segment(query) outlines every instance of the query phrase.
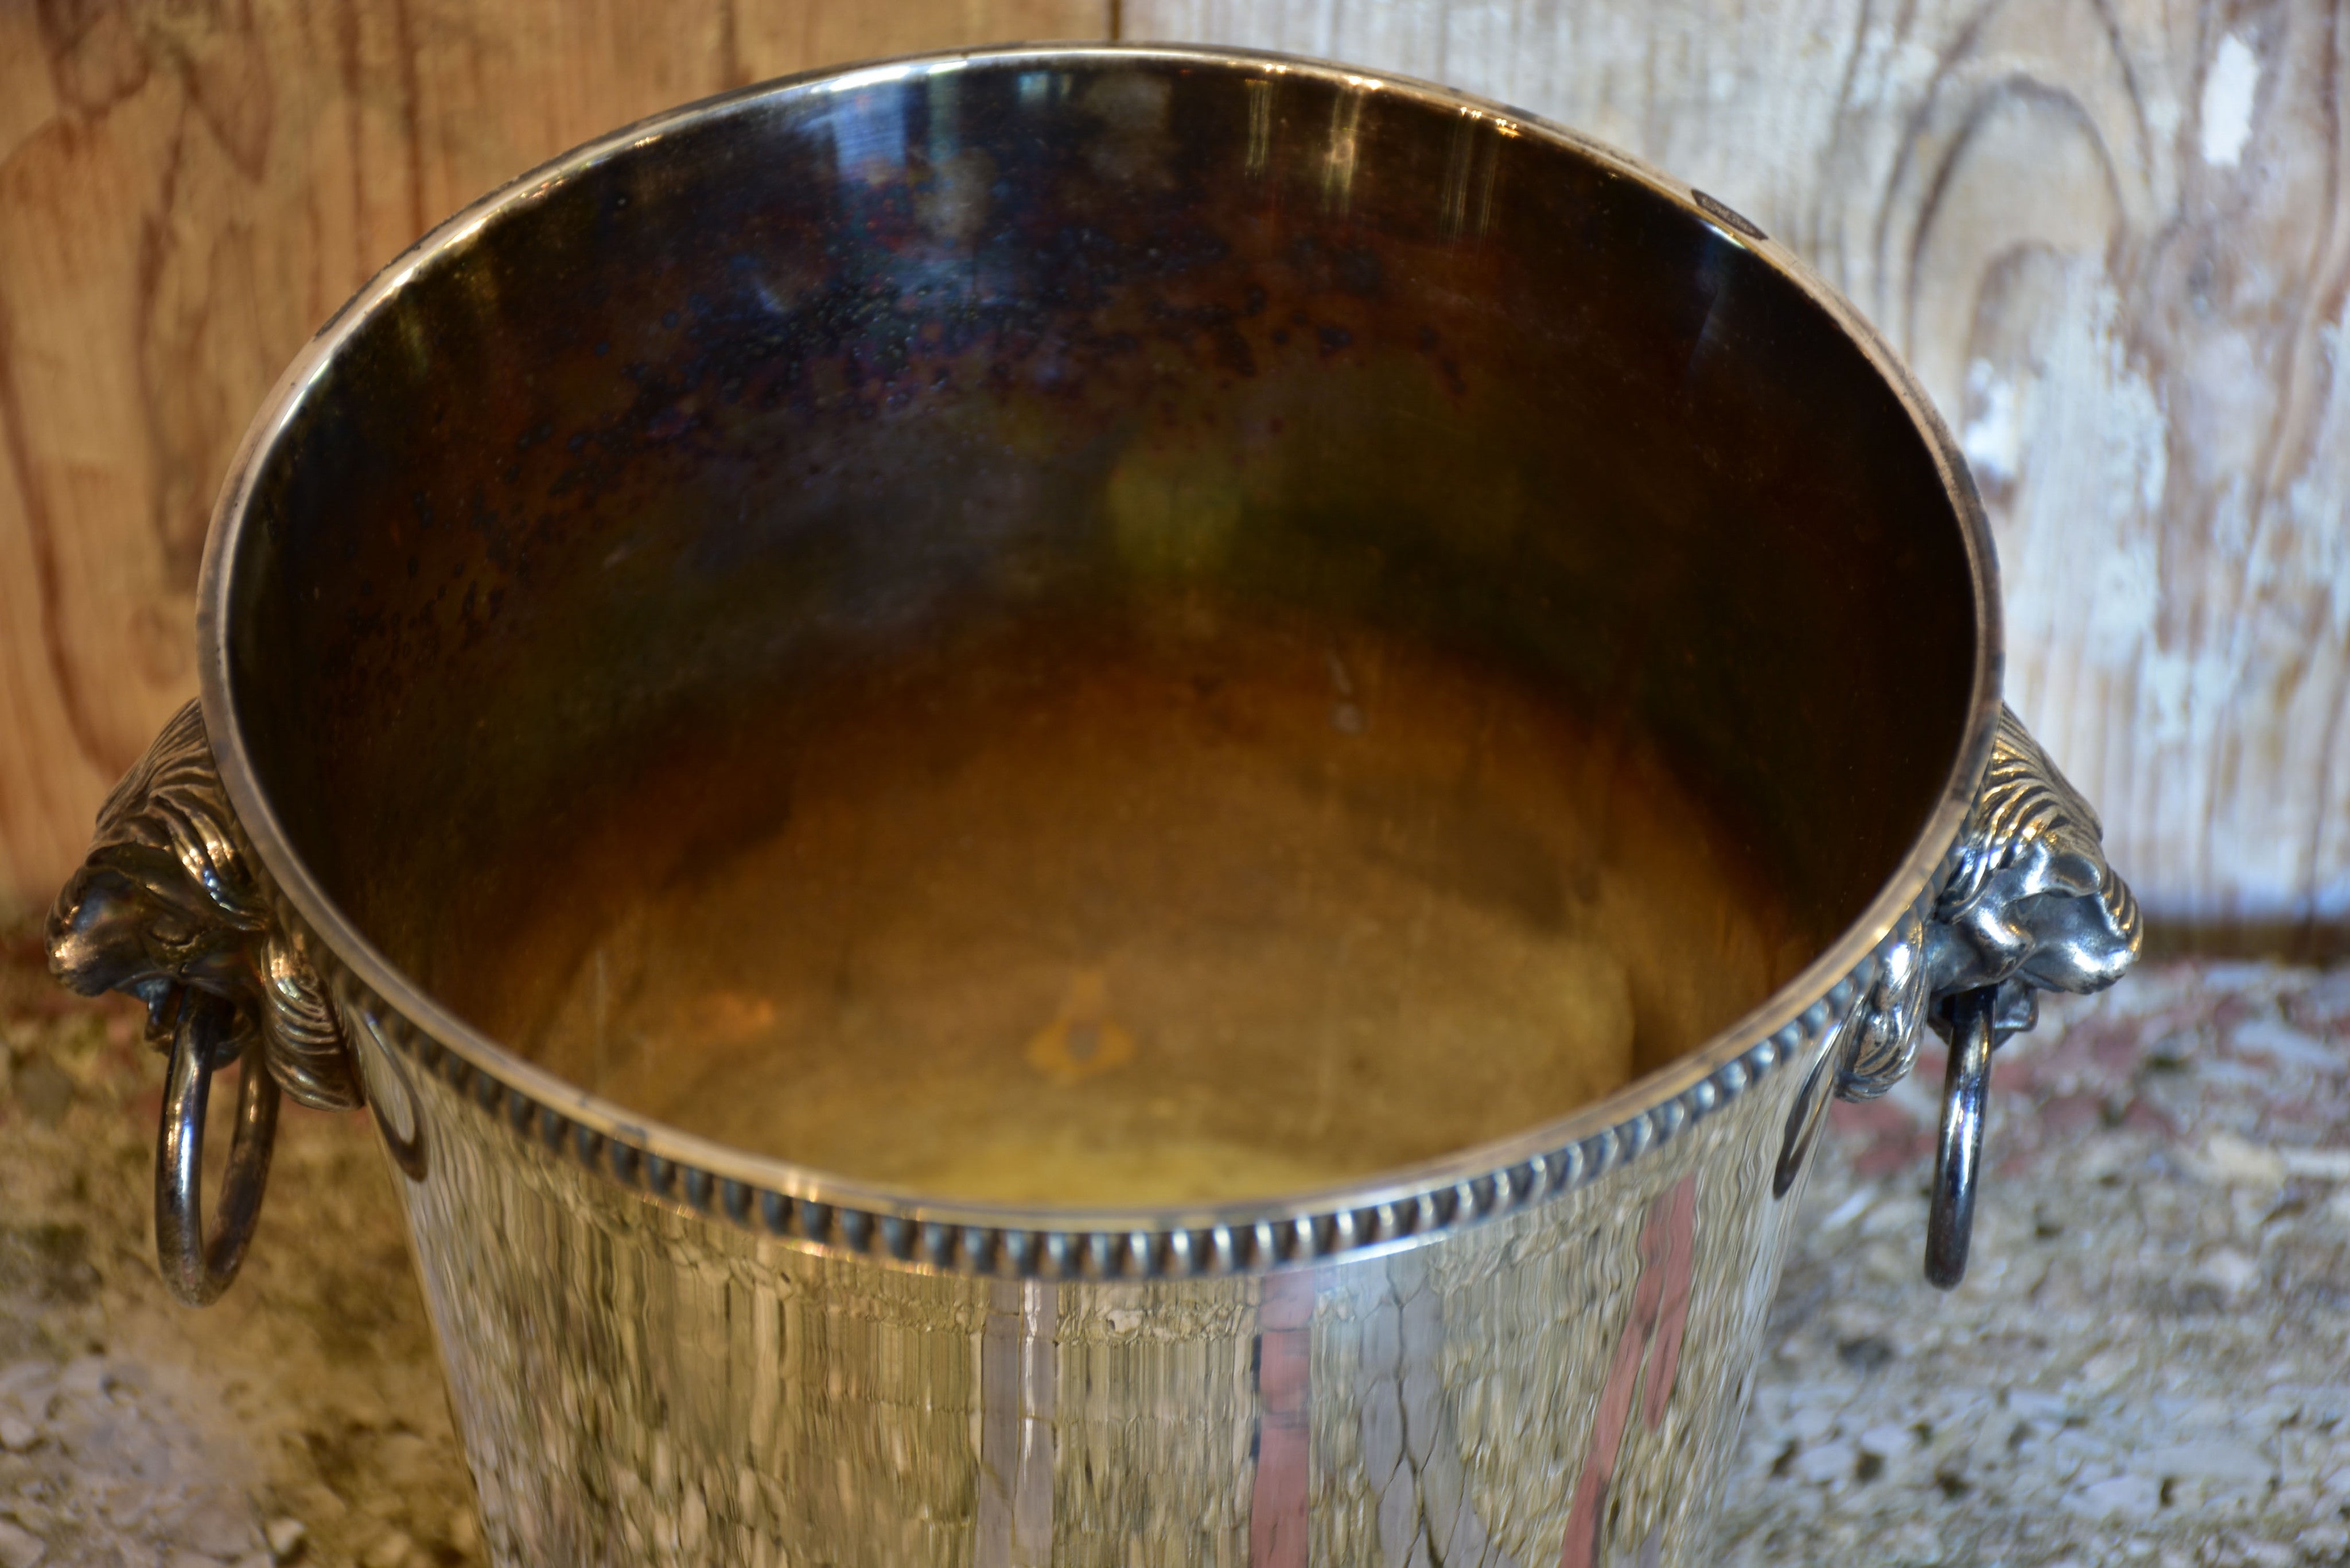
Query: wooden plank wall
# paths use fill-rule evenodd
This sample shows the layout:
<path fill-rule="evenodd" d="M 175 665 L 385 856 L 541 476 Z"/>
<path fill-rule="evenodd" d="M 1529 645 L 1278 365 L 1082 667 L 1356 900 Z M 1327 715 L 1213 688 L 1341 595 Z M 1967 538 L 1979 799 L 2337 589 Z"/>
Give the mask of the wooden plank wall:
<path fill-rule="evenodd" d="M 39 900 L 77 854 L 97 800 L 190 685 L 190 592 L 207 507 L 228 452 L 279 365 L 374 266 L 462 202 L 567 144 L 671 102 L 808 65 L 961 40 L 1119 35 L 1282 47 L 1441 79 L 1576 125 L 1706 186 L 1799 248 L 1880 325 L 1918 369 L 1973 457 L 1998 526 L 2008 580 L 2012 699 L 2106 815 L 2110 846 L 2156 916 L 2212 941 L 2332 946 L 2350 900 L 2350 385 L 2338 382 L 2350 250 L 2344 8 L 2331 0 L 0 0 L 0 896 Z"/>

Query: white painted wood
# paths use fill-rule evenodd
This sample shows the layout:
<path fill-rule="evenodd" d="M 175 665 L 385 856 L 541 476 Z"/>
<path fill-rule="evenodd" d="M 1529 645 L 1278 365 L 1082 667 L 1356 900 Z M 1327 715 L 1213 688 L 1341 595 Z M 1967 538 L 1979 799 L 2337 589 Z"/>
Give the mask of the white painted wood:
<path fill-rule="evenodd" d="M 1991 508 L 2007 576 L 2011 699 L 2106 816 L 2109 848 L 2156 918 L 2220 939 L 2334 943 L 2350 898 L 2350 389 L 2343 309 L 2350 272 L 2350 204 L 2345 204 L 2345 9 L 2326 0 L 1125 0 L 1123 35 L 1277 47 L 1435 78 L 1571 124 L 1694 182 L 1798 248 L 1906 353 L 1966 444 Z"/>

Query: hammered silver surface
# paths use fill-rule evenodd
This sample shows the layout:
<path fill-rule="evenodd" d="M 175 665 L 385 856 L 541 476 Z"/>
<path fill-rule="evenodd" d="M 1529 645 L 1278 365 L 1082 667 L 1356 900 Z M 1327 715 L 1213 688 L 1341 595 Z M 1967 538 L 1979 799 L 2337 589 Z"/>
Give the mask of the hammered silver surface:
<path fill-rule="evenodd" d="M 1957 1293 L 1935 1293 L 1917 1273 L 1938 1066 L 1880 1101 L 1835 1109 L 1801 1207 L 1709 1562 L 1732 1568 L 1795 1563 L 2177 1568 L 2340 1563 L 2350 1534 L 2350 1392 L 2341 1376 L 2350 1293 L 2350 973 L 2159 961 L 2108 993 L 2053 1002 L 2037 1031 L 2002 1049 L 1976 1266 Z M 269 1202 L 240 1286 L 200 1314 L 175 1306 L 154 1271 L 145 1196 L 161 1064 L 141 1047 L 135 1003 L 56 999 L 32 927 L 0 947 L 0 1521 L 45 1546 L 44 1563 L 267 1563 L 254 1527 L 315 1568 L 470 1568 L 486 1556 L 400 1211 L 394 1175 L 365 1116 L 286 1109 Z M 1042 1445 L 1016 1482 L 1051 1480 Z"/>
<path fill-rule="evenodd" d="M 359 1031 L 362 1064 L 376 1104 L 414 1099 L 425 1151 L 421 1179 L 397 1177 L 494 1559 L 502 1563 L 1295 1563 L 1693 1562 L 1706 1536 L 1796 1203 L 1770 1196 L 1777 1137 L 1802 1074 L 1779 1072 L 1679 1137 L 1577 1189 L 1400 1251 L 1244 1277 L 1055 1281 L 978 1277 L 828 1252 L 624 1189 L 484 1112 L 477 1096 L 398 1057 L 380 1027 Z"/>

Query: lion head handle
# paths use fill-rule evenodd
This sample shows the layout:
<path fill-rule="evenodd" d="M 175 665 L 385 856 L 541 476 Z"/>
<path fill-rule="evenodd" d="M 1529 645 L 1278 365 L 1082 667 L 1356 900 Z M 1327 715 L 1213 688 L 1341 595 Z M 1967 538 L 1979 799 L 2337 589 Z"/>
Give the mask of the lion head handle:
<path fill-rule="evenodd" d="M 2002 708 L 1980 794 L 1947 857 L 1930 912 L 1907 914 L 1878 946 L 1872 977 L 1842 1025 L 1835 1059 L 1836 1095 L 1857 1101 L 1881 1096 L 1911 1069 L 1925 1026 L 1931 1026 L 1952 1045 L 1929 1243 L 1929 1277 L 1948 1287 L 1963 1274 L 1990 1051 L 2035 1023 L 2041 990 L 2089 993 L 2111 985 L 2131 967 L 2142 943 L 2142 920 L 2132 893 L 2104 859 L 2098 817 L 2010 711 Z"/>
<path fill-rule="evenodd" d="M 1991 1022 L 1999 1040 L 2033 1026 L 2039 990 L 2090 993 L 2111 985 L 2129 970 L 2140 949 L 2144 927 L 2136 899 L 2103 857 L 2100 819 L 2012 712 L 2002 707 L 1981 792 L 1944 863 L 1942 884 L 1929 917 L 1907 916 L 1878 947 L 1876 976 L 1844 1030 L 1838 1076 L 1838 1095 L 1855 1100 L 1879 1096 L 1910 1069 L 1925 1025 L 1950 1037 L 1950 1000 L 1984 987 L 1997 987 Z"/>
<path fill-rule="evenodd" d="M 2090 993 L 2116 983 L 2130 968 L 2141 947 L 2143 926 L 2136 899 L 2104 859 L 2097 815 L 2051 762 L 2012 711 L 2002 709 L 1983 788 L 1946 864 L 1947 876 L 1928 934 L 1929 984 L 1942 997 L 1991 984 L 2000 987 L 1997 1025 L 2006 1033 L 2031 1026 L 2037 1013 L 2031 998 L 2040 989 Z"/>
<path fill-rule="evenodd" d="M 179 712 L 102 805 L 87 860 L 62 890 L 48 917 L 47 935 L 51 971 L 65 986 L 88 996 L 113 989 L 139 997 L 149 1008 L 148 1039 L 168 1051 L 181 1006 L 191 992 L 209 994 L 233 1009 L 234 1023 L 213 1046 L 213 1068 L 233 1061 L 258 1032 L 272 1078 L 299 1102 L 317 1108 L 347 1109 L 363 1099 L 335 1009 L 319 981 L 262 898 L 216 769 L 199 706 L 192 701 Z"/>

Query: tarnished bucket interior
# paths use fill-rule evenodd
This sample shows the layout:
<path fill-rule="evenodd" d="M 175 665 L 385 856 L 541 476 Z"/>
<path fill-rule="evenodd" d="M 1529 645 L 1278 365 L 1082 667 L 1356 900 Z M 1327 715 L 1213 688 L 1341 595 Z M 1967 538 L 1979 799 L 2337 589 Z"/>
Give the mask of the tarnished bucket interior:
<path fill-rule="evenodd" d="M 286 838 L 355 929 L 434 996 L 492 1036 L 647 1116 L 813 1167 L 949 1197 L 1149 1203 L 1308 1189 L 1471 1146 L 1552 1118 L 1689 1050 L 1764 1000 L 1856 919 L 1912 848 L 1966 742 L 1981 580 L 1918 417 L 1833 312 L 1761 255 L 1743 227 L 1598 154 L 1480 109 L 1311 70 L 1208 71 L 1147 55 L 1042 63 L 1014 56 L 870 72 L 675 121 L 525 186 L 376 297 L 263 449 L 224 606 L 234 726 Z"/>

